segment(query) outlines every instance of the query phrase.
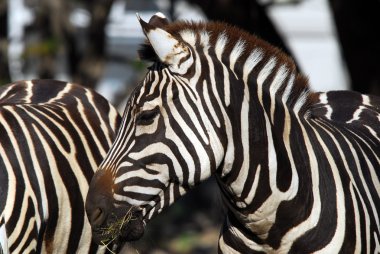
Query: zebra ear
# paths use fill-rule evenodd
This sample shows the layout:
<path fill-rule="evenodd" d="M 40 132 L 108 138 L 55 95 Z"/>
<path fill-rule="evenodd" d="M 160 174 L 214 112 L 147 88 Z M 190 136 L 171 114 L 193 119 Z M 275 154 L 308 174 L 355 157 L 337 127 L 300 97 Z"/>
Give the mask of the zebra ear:
<path fill-rule="evenodd" d="M 158 28 L 164 29 L 165 26 L 169 24 L 169 21 L 163 13 L 159 12 L 156 13 L 156 14 L 151 17 L 148 23 L 153 26 L 156 27 L 160 27 Z"/>
<path fill-rule="evenodd" d="M 172 35 L 164 30 L 164 26 L 169 22 L 162 13 L 157 13 L 150 19 L 149 23 L 147 23 L 141 19 L 137 13 L 137 17 L 139 21 L 143 31 L 150 44 L 154 50 L 161 62 L 165 63 L 170 67 L 174 67 L 179 68 L 182 59 L 186 59 L 190 55 L 190 51 L 187 45 L 181 41 L 177 39 Z"/>

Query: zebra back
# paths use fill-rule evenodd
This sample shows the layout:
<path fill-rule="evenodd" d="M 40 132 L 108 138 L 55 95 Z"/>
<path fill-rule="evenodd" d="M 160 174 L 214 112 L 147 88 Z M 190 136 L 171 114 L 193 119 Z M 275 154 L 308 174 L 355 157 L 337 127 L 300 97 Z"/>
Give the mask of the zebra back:
<path fill-rule="evenodd" d="M 50 80 L 36 80 L 17 82 L 0 88 L 0 209 L 3 221 L 1 237 L 6 233 L 8 249 L 3 251 L 14 253 L 92 253 L 97 251 L 97 246 L 91 243 L 91 233 L 88 221 L 84 211 L 84 199 L 88 189 L 88 185 L 96 169 L 112 143 L 120 118 L 116 110 L 101 96 L 93 91 L 74 84 Z M 1 238 L 0 242 L 4 248 L 5 240 Z"/>

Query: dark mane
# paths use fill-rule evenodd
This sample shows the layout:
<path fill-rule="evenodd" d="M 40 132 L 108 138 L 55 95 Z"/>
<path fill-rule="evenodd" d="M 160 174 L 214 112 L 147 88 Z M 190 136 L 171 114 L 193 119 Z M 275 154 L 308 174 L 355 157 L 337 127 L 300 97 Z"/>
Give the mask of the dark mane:
<path fill-rule="evenodd" d="M 197 32 L 202 31 L 206 31 L 210 32 L 210 43 L 214 45 L 217 39 L 219 34 L 224 33 L 228 36 L 229 40 L 226 48 L 231 50 L 239 39 L 243 39 L 246 43 L 248 47 L 246 49 L 244 53 L 248 54 L 255 48 L 259 47 L 263 49 L 267 54 L 271 56 L 275 55 L 280 61 L 284 62 L 288 62 L 289 65 L 295 66 L 294 61 L 288 56 L 279 49 L 271 45 L 265 41 L 256 36 L 249 33 L 244 30 L 226 23 L 222 22 L 206 22 L 182 21 L 178 21 L 173 23 L 170 23 L 164 27 L 165 30 L 176 37 L 177 39 L 181 39 L 180 32 L 185 30 Z M 157 56 L 148 41 L 145 41 L 140 47 L 138 52 L 141 60 L 152 61 L 159 61 Z"/>
<path fill-rule="evenodd" d="M 223 22 L 206 22 L 179 21 L 177 22 L 171 23 L 164 27 L 165 30 L 176 37 L 177 39 L 181 39 L 180 33 L 184 31 L 190 31 L 195 33 L 203 31 L 208 31 L 210 38 L 210 45 L 215 45 L 219 35 L 223 33 L 227 36 L 228 40 L 224 51 L 230 52 L 239 40 L 245 41 L 245 49 L 240 58 L 245 60 L 256 47 L 262 49 L 264 53 L 264 57 L 261 62 L 266 63 L 270 58 L 275 57 L 278 63 L 285 65 L 290 72 L 295 73 L 295 80 L 288 103 L 291 106 L 295 104 L 301 95 L 306 95 L 306 99 L 304 104 L 303 109 L 308 109 L 310 105 L 316 103 L 318 100 L 318 94 L 309 92 L 309 88 L 308 79 L 299 72 L 292 58 L 285 53 L 280 49 L 272 45 L 256 36 L 249 33 L 239 28 Z M 161 61 L 160 60 L 147 40 L 140 48 L 139 53 L 140 58 L 143 60 L 157 62 Z"/>
<path fill-rule="evenodd" d="M 138 50 L 138 55 L 141 60 L 145 61 L 154 62 L 158 62 L 160 61 L 154 50 L 147 40 L 144 44 L 141 44 L 139 49 Z"/>

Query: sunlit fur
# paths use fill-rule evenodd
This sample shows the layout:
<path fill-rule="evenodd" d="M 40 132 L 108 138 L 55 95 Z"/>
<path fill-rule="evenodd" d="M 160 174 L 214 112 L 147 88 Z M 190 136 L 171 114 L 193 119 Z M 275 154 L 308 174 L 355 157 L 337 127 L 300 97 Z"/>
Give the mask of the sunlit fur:
<path fill-rule="evenodd" d="M 49 80 L 35 80 L 18 82 L 0 87 L 0 248 L 4 248 L 2 253 L 93 253 L 104 253 L 106 248 L 100 248 L 91 241 L 91 229 L 84 211 L 84 202 L 90 179 L 108 150 L 115 137 L 120 118 L 115 109 L 102 97 L 93 91 L 73 84 Z"/>
<path fill-rule="evenodd" d="M 112 194 L 114 206 L 132 206 L 141 211 L 145 223 L 191 188 L 212 175 L 216 176 L 228 212 L 219 242 L 219 253 L 372 253 L 380 251 L 380 227 L 379 223 L 380 197 L 379 171 L 380 165 L 380 98 L 349 92 L 313 93 L 309 91 L 307 79 L 297 72 L 292 60 L 280 51 L 254 36 L 222 23 L 197 23 L 177 22 L 164 26 L 164 30 L 177 40 L 179 45 L 188 47 L 190 53 L 181 61 L 162 60 L 163 56 L 155 57 L 155 43 L 144 45 L 141 55 L 144 59 L 156 59 L 140 86 L 136 88 L 127 105 L 120 131 L 108 155 L 101 165 L 100 172 L 108 171 L 113 177 Z M 156 28 L 142 24 L 144 31 L 147 35 Z M 164 37 L 159 43 L 165 43 Z"/>

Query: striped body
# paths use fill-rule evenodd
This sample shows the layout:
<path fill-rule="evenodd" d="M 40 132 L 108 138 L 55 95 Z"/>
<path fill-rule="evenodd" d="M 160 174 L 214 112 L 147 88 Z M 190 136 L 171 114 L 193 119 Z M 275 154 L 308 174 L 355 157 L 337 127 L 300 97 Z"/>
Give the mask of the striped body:
<path fill-rule="evenodd" d="M 158 14 L 147 23 L 140 21 L 149 43 L 142 48 L 141 57 L 155 61 L 142 83 L 133 93 L 126 108 L 120 129 L 114 143 L 91 183 L 86 205 L 95 238 L 100 239 L 99 228 L 114 223 L 109 214 L 132 210 L 136 220 L 125 226 L 120 232 L 121 242 L 140 237 L 148 221 L 194 186 L 213 175 L 217 178 L 225 205 L 228 210 L 219 241 L 219 253 L 380 253 L 380 225 L 380 98 L 348 92 L 313 93 L 309 91 L 307 79 L 298 73 L 292 60 L 277 49 L 251 35 L 222 23 L 168 23 Z M 103 213 L 93 213 L 98 208 Z"/>
<path fill-rule="evenodd" d="M 99 248 L 91 242 L 91 231 L 84 209 L 84 201 L 90 179 L 108 150 L 115 136 L 115 132 L 120 120 L 116 110 L 102 97 L 93 91 L 73 84 L 56 81 L 41 80 L 14 83 L 0 88 L 0 243 L 6 253 L 95 253 Z M 105 252 L 103 247 L 99 252 Z"/>

